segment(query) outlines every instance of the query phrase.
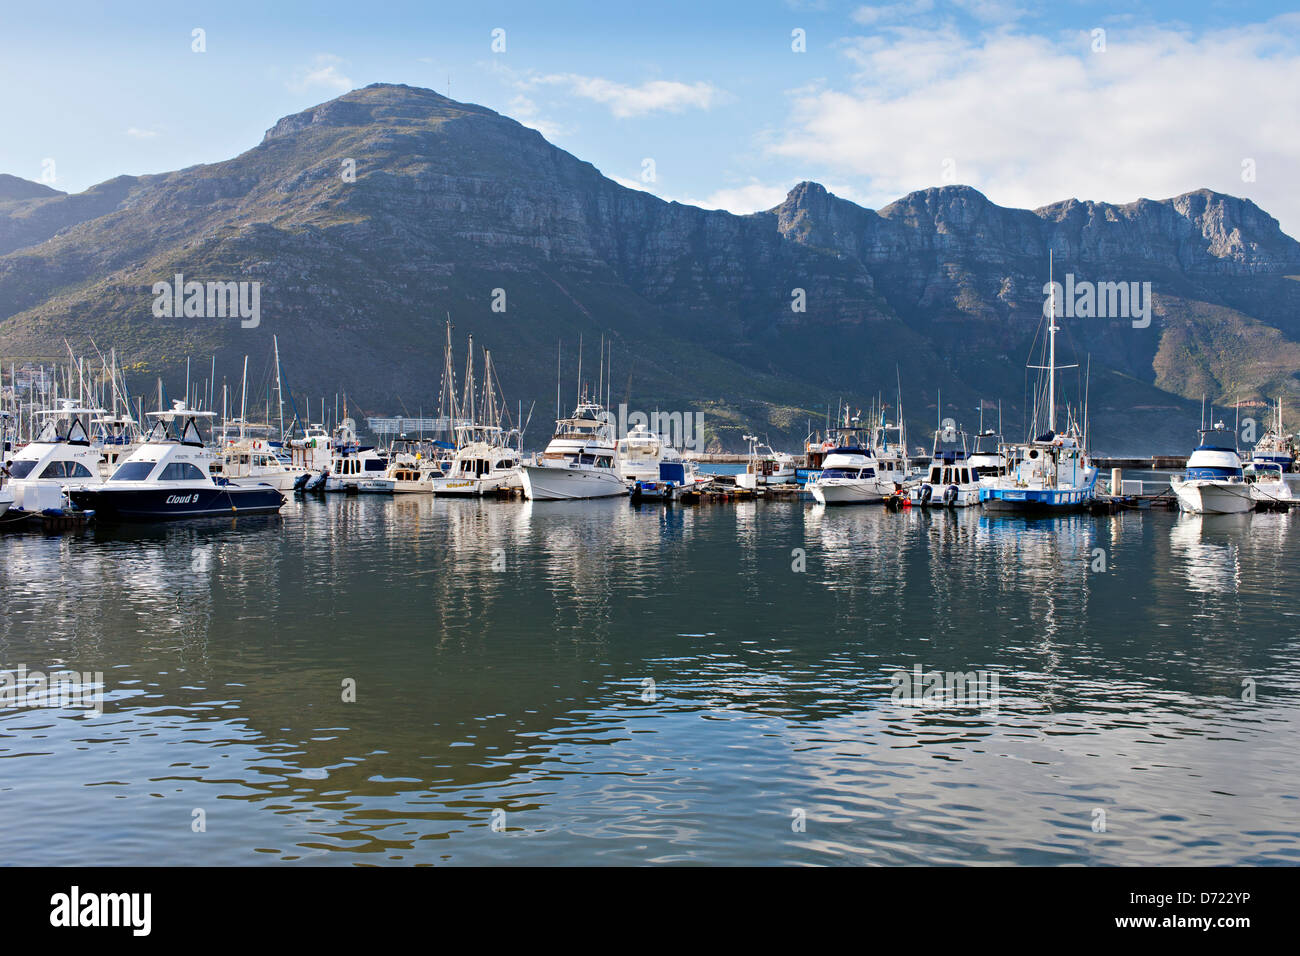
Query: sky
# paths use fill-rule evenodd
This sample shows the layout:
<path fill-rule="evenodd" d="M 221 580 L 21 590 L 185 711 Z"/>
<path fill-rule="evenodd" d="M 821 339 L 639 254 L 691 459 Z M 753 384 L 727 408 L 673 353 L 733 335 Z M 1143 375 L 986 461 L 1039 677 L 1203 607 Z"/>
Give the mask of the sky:
<path fill-rule="evenodd" d="M 596 3 L 278 2 L 84 2 L 45 4 L 0 4 L 0 170 L 74 193 L 118 175 L 161 172 L 226 159 L 256 145 L 277 119 L 375 81 L 419 85 L 508 114 L 621 183 L 674 200 L 742 213 L 772 207 L 800 180 L 813 180 L 844 197 L 876 209 L 916 189 L 953 183 L 971 185 L 1001 205 L 1031 208 L 1068 198 L 1114 202 L 1165 198 L 1203 187 L 1250 198 L 1300 237 L 1300 14 L 1274 3 L 1180 2 L 1109 3 L 1062 0 L 1037 8 L 1006 0 L 897 0 L 872 4 L 826 0 Z"/>

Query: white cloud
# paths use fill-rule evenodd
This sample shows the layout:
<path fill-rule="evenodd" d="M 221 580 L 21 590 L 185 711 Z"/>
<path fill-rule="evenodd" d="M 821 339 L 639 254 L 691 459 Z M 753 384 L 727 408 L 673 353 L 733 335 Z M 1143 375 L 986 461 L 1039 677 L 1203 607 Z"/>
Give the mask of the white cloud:
<path fill-rule="evenodd" d="M 687 83 L 667 80 L 653 80 L 635 86 L 618 83 L 604 78 L 565 73 L 530 77 L 521 83 L 525 88 L 543 85 L 564 87 L 573 95 L 606 105 L 616 118 L 625 118 L 659 112 L 681 112 L 687 109 L 709 109 L 724 99 L 723 92 L 706 82 Z"/>
<path fill-rule="evenodd" d="M 844 48 L 859 72 L 843 89 L 821 85 L 792 92 L 791 126 L 768 150 L 817 175 L 849 175 L 870 183 L 864 197 L 877 205 L 919 188 L 943 184 L 946 169 L 1001 204 L 1032 207 L 1071 197 L 1119 202 L 1166 197 L 1204 186 L 1253 199 L 1294 235 L 1300 235 L 1300 196 L 1294 189 L 1294 170 L 1300 167 L 1300 82 L 1300 15 L 1290 14 L 1262 24 L 1194 34 L 1175 28 L 1112 28 L 1104 52 L 1093 53 L 1090 30 L 1048 39 L 1006 29 L 975 35 L 950 26 L 927 30 L 895 27 L 888 36 L 858 37 Z M 1254 159 L 1258 176 L 1253 183 L 1242 180 L 1242 163 Z"/>
<path fill-rule="evenodd" d="M 317 88 L 341 94 L 351 90 L 356 86 L 349 77 L 343 74 L 341 69 L 345 63 L 340 57 L 321 53 L 314 58 L 311 66 L 299 68 L 286 84 L 290 90 L 300 93 L 307 92 Z"/>
<path fill-rule="evenodd" d="M 535 102 L 530 98 L 522 94 L 514 97 L 508 105 L 508 114 L 522 124 L 538 131 L 546 138 L 553 141 L 572 132 L 569 128 L 542 116 Z"/>
<path fill-rule="evenodd" d="M 904 2 L 885 4 L 868 5 L 857 8 L 852 14 L 852 20 L 864 25 L 871 25 L 927 13 L 933 9 L 933 0 L 904 0 Z"/>
<path fill-rule="evenodd" d="M 152 130 L 131 127 L 126 130 L 126 135 L 139 139 L 150 139 L 156 137 L 158 133 Z"/>
<path fill-rule="evenodd" d="M 784 201 L 793 184 L 779 185 L 769 185 L 752 180 L 745 185 L 720 189 L 696 204 L 709 209 L 722 209 L 739 215 L 768 210 Z"/>

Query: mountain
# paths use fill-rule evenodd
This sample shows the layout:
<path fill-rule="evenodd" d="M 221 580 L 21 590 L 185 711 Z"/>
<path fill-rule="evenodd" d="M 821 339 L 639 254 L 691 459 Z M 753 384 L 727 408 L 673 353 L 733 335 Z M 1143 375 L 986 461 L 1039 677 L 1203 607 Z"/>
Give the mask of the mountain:
<path fill-rule="evenodd" d="M 1123 205 L 1068 200 L 1035 210 L 1004 209 L 966 185 L 924 189 L 873 212 L 804 181 L 774 210 L 742 216 L 672 203 L 617 184 L 513 119 L 421 89 L 380 83 L 280 120 L 257 146 L 228 161 L 157 175 L 118 178 L 71 196 L 8 177 L 0 181 L 0 358 L 63 356 L 65 338 L 79 351 L 114 346 L 129 364 L 133 388 L 151 394 L 156 375 L 179 395 L 188 355 L 237 389 L 243 356 L 262 368 L 278 335 L 288 386 L 314 404 L 345 391 L 354 414 L 431 412 L 439 392 L 443 322 L 450 312 L 461 354 L 466 332 L 491 351 L 511 403 L 536 404 L 530 444 L 542 441 L 554 403 L 557 340 L 564 340 L 563 403 L 572 404 L 579 335 L 585 344 L 584 377 L 594 383 L 600 336 L 613 339 L 613 399 L 640 410 L 703 411 L 708 435 L 732 449 L 749 428 L 791 448 L 842 399 L 864 406 L 879 393 L 892 403 L 899 380 L 915 444 L 926 444 L 941 390 L 945 413 L 974 427 L 981 402 L 990 423 L 1001 408 L 1008 436 L 1022 436 L 1031 412 L 1025 368 L 1039 342 L 1050 251 L 1059 281 L 1151 283 L 1153 309 L 1146 329 L 1127 319 L 1063 318 L 1062 361 L 1088 365 L 1090 426 L 1098 448 L 1118 453 L 1179 452 L 1191 444 L 1202 394 L 1224 403 L 1300 391 L 1300 245 L 1252 202 L 1205 190 Z M 260 282 L 260 325 L 245 329 L 237 319 L 154 318 L 152 287 L 180 273 L 188 280 Z"/>

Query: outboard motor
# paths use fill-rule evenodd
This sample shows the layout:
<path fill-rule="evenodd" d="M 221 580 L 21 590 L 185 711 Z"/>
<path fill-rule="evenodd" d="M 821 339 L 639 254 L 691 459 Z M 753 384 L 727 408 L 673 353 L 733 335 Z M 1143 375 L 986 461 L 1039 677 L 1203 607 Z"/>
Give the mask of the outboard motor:
<path fill-rule="evenodd" d="M 920 492 L 921 503 L 924 505 L 928 505 L 933 497 L 934 489 L 930 484 L 927 483 L 922 485 Z"/>
<path fill-rule="evenodd" d="M 945 506 L 949 507 L 953 507 L 957 499 L 959 492 L 958 488 L 955 484 L 947 487 L 944 492 L 943 499 Z"/>

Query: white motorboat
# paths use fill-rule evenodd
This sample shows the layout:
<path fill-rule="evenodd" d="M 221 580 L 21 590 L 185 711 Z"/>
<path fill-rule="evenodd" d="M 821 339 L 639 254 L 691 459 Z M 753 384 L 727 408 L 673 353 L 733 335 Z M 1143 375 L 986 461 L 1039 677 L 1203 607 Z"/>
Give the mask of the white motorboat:
<path fill-rule="evenodd" d="M 82 407 L 72 400 L 66 400 L 56 409 L 37 412 L 47 419 L 36 439 L 15 453 L 8 465 L 8 487 L 13 497 L 11 507 L 16 510 L 32 512 L 64 508 L 65 496 L 70 489 L 96 485 L 103 481 L 99 471 L 100 452 L 92 443 L 83 420 L 102 413 L 103 409 Z"/>
<path fill-rule="evenodd" d="M 970 459 L 965 433 L 960 430 L 954 420 L 950 418 L 942 421 L 939 429 L 935 432 L 930 466 L 924 480 L 910 489 L 910 501 L 922 507 L 943 507 L 954 508 L 978 505 L 980 500 L 980 474 Z"/>
<path fill-rule="evenodd" d="M 1171 478 L 1171 487 L 1182 510 L 1194 514 L 1235 514 L 1253 510 L 1255 503 L 1251 485 L 1246 482 L 1243 466 L 1235 444 L 1235 436 L 1221 422 L 1200 430 L 1201 440 L 1188 460 L 1185 474 Z"/>
<path fill-rule="evenodd" d="M 330 461 L 323 488 L 326 492 L 393 494 L 396 487 L 396 481 L 385 477 L 389 462 L 370 446 L 361 446 L 358 441 L 355 422 L 350 418 L 345 418 L 335 430 Z"/>
<path fill-rule="evenodd" d="M 1293 491 L 1286 480 L 1283 466 L 1277 460 L 1253 458 L 1243 465 L 1243 476 L 1249 487 L 1252 500 L 1257 508 L 1266 508 L 1277 505 L 1289 505 L 1295 498 Z"/>
<path fill-rule="evenodd" d="M 582 398 L 571 417 L 557 420 L 556 432 L 544 451 L 531 463 L 521 467 L 520 474 L 525 496 L 531 500 L 559 500 L 588 499 L 627 495 L 629 489 L 617 466 L 613 431 L 604 408 L 598 404 Z"/>
<path fill-rule="evenodd" d="M 894 489 L 894 482 L 881 479 L 877 472 L 878 464 L 869 442 L 869 429 L 859 424 L 859 417 L 850 417 L 846 409 L 844 423 L 834 430 L 834 438 L 827 441 L 832 446 L 825 449 L 820 473 L 808 482 L 808 489 L 818 503 L 825 505 L 875 503 L 883 501 Z"/>

